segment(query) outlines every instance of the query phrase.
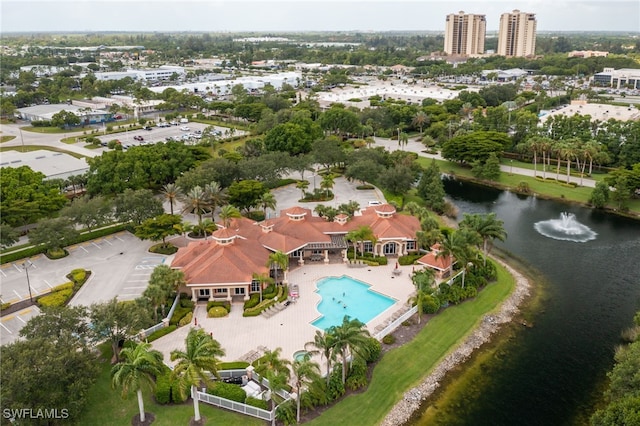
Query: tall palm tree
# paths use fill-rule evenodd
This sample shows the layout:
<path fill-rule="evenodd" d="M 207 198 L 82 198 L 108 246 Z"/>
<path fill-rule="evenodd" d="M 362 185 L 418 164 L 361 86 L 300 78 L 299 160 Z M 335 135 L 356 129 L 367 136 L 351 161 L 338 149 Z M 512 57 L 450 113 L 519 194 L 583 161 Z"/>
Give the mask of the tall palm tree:
<path fill-rule="evenodd" d="M 184 204 L 182 211 L 182 213 L 193 213 L 197 215 L 198 219 L 198 226 L 201 226 L 202 222 L 202 216 L 204 212 L 206 212 L 209 206 L 206 193 L 200 186 L 195 186 L 185 194 L 181 197 Z"/>
<path fill-rule="evenodd" d="M 221 207 L 219 215 L 220 219 L 222 223 L 225 228 L 229 228 L 231 219 L 236 218 L 240 218 L 241 216 L 240 211 L 234 206 L 230 205 L 226 205 Z"/>
<path fill-rule="evenodd" d="M 333 188 L 335 184 L 335 180 L 332 174 L 329 173 L 324 176 L 323 177 L 320 183 L 321 188 L 326 190 L 326 196 L 328 199 L 329 195 L 329 191 Z"/>
<path fill-rule="evenodd" d="M 283 349 L 279 347 L 274 350 L 266 350 L 261 360 L 260 364 L 256 366 L 255 371 L 259 374 L 264 377 L 269 371 L 277 373 L 281 373 L 288 376 L 290 373 L 289 367 L 291 363 L 289 360 L 283 359 L 281 355 Z"/>
<path fill-rule="evenodd" d="M 412 120 L 412 124 L 420 129 L 420 135 L 422 135 L 424 126 L 429 124 L 430 120 L 429 116 L 423 111 L 418 111 Z"/>
<path fill-rule="evenodd" d="M 277 203 L 277 201 L 274 195 L 269 191 L 267 191 L 260 196 L 257 201 L 258 205 L 262 207 L 264 214 L 264 215 L 266 219 L 266 214 L 267 208 L 272 209 L 270 210 L 275 210 Z"/>
<path fill-rule="evenodd" d="M 301 190 L 302 194 L 302 198 L 304 198 L 306 189 L 309 187 L 309 182 L 306 180 L 301 180 L 296 183 L 296 188 Z"/>
<path fill-rule="evenodd" d="M 295 360 L 292 364 L 292 372 L 297 396 L 296 399 L 296 420 L 299 424 L 300 421 L 301 395 L 303 387 L 307 386 L 316 380 L 320 378 L 319 365 L 309 359 L 308 353 L 302 360 Z"/>
<path fill-rule="evenodd" d="M 458 261 L 458 257 L 463 255 L 463 251 L 467 245 L 466 239 L 460 230 L 457 230 L 444 235 L 440 242 L 440 249 L 435 258 L 446 257 L 449 261 L 452 272 L 453 270 L 453 265 Z"/>
<path fill-rule="evenodd" d="M 348 370 L 348 357 L 357 355 L 366 359 L 368 348 L 367 344 L 370 337 L 369 331 L 365 328 L 365 324 L 357 319 L 351 320 L 348 316 L 344 316 L 342 324 L 330 327 L 327 332 L 333 335 L 334 342 L 333 349 L 334 353 L 340 354 L 342 365 L 342 383 L 345 383 Z"/>
<path fill-rule="evenodd" d="M 179 198 L 181 194 L 181 190 L 176 184 L 172 183 L 167 183 L 169 184 L 164 185 L 161 192 L 165 199 L 170 202 L 170 214 L 174 215 L 174 205 L 175 201 Z"/>
<path fill-rule="evenodd" d="M 266 274 L 262 273 L 258 274 L 259 273 L 254 273 L 252 277 L 255 280 L 259 282 L 260 296 L 260 302 L 264 301 L 263 300 L 263 287 L 264 283 L 269 283 L 269 284 L 274 282 L 273 278 L 270 277 Z"/>
<path fill-rule="evenodd" d="M 280 251 L 275 252 L 270 254 L 267 263 L 267 267 L 271 268 L 272 266 L 275 270 L 275 276 L 276 284 L 278 283 L 279 269 L 283 270 L 284 275 L 282 283 L 286 283 L 287 279 L 286 275 L 289 263 L 289 257 L 284 253 Z"/>
<path fill-rule="evenodd" d="M 213 181 L 208 184 L 206 184 L 204 189 L 206 194 L 208 205 L 211 211 L 211 215 L 212 221 L 214 218 L 214 214 L 217 207 L 226 203 L 228 198 L 226 189 L 222 188 L 218 182 Z"/>
<path fill-rule="evenodd" d="M 433 292 L 432 288 L 435 276 L 435 272 L 430 268 L 424 268 L 424 269 L 417 271 L 411 276 L 412 282 L 416 288 L 416 295 L 411 299 L 416 303 L 418 310 L 418 323 L 420 324 L 423 311 L 423 303 L 425 299 L 425 296 L 429 295 Z"/>
<path fill-rule="evenodd" d="M 328 387 L 330 378 L 331 366 L 332 363 L 335 358 L 333 355 L 333 351 L 335 339 L 335 336 L 327 332 L 317 331 L 314 336 L 314 340 L 305 344 L 305 349 L 310 355 L 319 354 L 326 360 L 326 382 Z"/>
<path fill-rule="evenodd" d="M 349 232 L 345 236 L 345 240 L 353 243 L 354 247 L 354 261 L 356 258 L 358 244 L 361 248 L 361 252 L 364 251 L 364 241 L 371 241 L 375 246 L 376 239 L 375 234 L 369 225 L 363 225 Z"/>
<path fill-rule="evenodd" d="M 155 385 L 154 378 L 161 373 L 163 354 L 156 350 L 151 350 L 151 344 L 147 343 L 140 343 L 122 349 L 120 353 L 121 362 L 113 366 L 111 370 L 112 386 L 121 388 L 123 398 L 130 394 L 130 392 L 136 392 L 138 401 L 139 409 L 140 421 L 145 423 L 145 418 L 144 403 L 142 395 L 142 387 L 145 382 L 152 387 Z"/>
<path fill-rule="evenodd" d="M 219 357 L 224 355 L 225 351 L 221 347 L 219 342 L 215 340 L 201 328 L 192 328 L 185 339 L 186 351 L 177 350 L 171 351 L 171 361 L 178 361 L 175 366 L 173 372 L 173 376 L 179 380 L 179 389 L 183 398 L 186 398 L 187 389 L 190 389 L 194 405 L 194 421 L 201 421 L 197 393 L 197 385 L 201 382 L 208 384 L 210 383 L 208 372 L 217 377 L 218 371 Z"/>
<path fill-rule="evenodd" d="M 486 259 L 492 245 L 493 240 L 497 239 L 504 242 L 507 237 L 507 234 L 504 228 L 504 222 L 498 218 L 494 212 L 489 214 L 465 214 L 463 219 L 460 223 L 460 227 L 466 228 L 473 232 L 476 232 L 480 237 L 482 242 L 483 262 L 486 266 Z"/>

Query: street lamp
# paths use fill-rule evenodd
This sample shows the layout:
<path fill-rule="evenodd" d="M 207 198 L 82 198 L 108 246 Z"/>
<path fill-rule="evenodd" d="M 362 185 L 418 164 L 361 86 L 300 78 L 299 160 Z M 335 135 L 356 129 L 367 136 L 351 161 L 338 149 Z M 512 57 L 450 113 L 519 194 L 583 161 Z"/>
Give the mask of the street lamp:
<path fill-rule="evenodd" d="M 514 174 L 513 173 L 513 161 L 511 158 L 510 163 L 510 175 Z"/>
<path fill-rule="evenodd" d="M 30 302 L 33 303 L 33 299 L 31 290 L 29 274 L 28 273 L 28 268 L 34 265 L 33 264 L 33 263 L 28 260 L 27 260 L 22 263 L 22 267 L 25 271 L 27 280 L 29 295 Z"/>

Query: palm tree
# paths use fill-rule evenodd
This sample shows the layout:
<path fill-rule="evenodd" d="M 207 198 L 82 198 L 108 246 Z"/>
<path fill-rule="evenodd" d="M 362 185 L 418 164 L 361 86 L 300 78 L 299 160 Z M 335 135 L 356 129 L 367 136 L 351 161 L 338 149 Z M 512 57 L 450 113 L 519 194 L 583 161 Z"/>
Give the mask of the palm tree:
<path fill-rule="evenodd" d="M 326 361 L 327 368 L 326 371 L 326 382 L 328 387 L 330 378 L 331 366 L 332 362 L 335 358 L 333 355 L 335 336 L 329 333 L 317 330 L 314 336 L 314 340 L 305 344 L 305 350 L 311 355 L 319 353 Z"/>
<path fill-rule="evenodd" d="M 276 397 L 279 401 L 277 402 L 282 403 L 282 398 L 278 396 L 277 392 L 286 388 L 289 378 L 289 374 L 287 370 L 287 373 L 272 370 L 268 370 L 265 375 L 268 383 L 268 387 L 271 395 L 272 407 L 272 412 L 276 405 Z M 276 426 L 275 425 L 276 418 L 275 415 L 272 419 L 272 425 Z"/>
<path fill-rule="evenodd" d="M 296 183 L 296 188 L 301 190 L 302 194 L 302 198 L 304 198 L 306 189 L 309 187 L 309 182 L 306 180 L 301 180 Z"/>
<path fill-rule="evenodd" d="M 278 281 L 279 271 L 280 267 L 284 272 L 284 276 L 282 282 L 286 284 L 287 280 L 286 274 L 288 268 L 289 260 L 288 256 L 284 253 L 280 251 L 275 252 L 270 254 L 268 258 L 267 265 L 268 268 L 274 267 L 275 271 L 275 275 L 276 285 Z"/>
<path fill-rule="evenodd" d="M 204 189 L 206 194 L 208 205 L 211 211 L 211 215 L 212 221 L 214 218 L 214 214 L 217 206 L 224 204 L 228 198 L 226 189 L 222 188 L 218 182 L 214 181 L 206 185 Z"/>
<path fill-rule="evenodd" d="M 258 273 L 254 273 L 252 277 L 253 277 L 253 279 L 259 282 L 260 294 L 260 302 L 264 301 L 263 300 L 263 287 L 264 283 L 272 283 L 274 282 L 273 278 L 269 277 L 268 275 L 263 273 L 259 274 Z"/>
<path fill-rule="evenodd" d="M 447 257 L 449 260 L 451 271 L 453 271 L 453 266 L 464 248 L 468 244 L 462 232 L 457 230 L 444 235 L 440 242 L 440 250 L 436 255 L 436 259 L 440 257 Z"/>
<path fill-rule="evenodd" d="M 323 177 L 321 183 L 320 181 L 320 186 L 321 188 L 326 190 L 326 196 L 328 199 L 329 195 L 329 192 L 333 187 L 335 184 L 335 180 L 332 174 L 329 173 L 324 176 Z"/>
<path fill-rule="evenodd" d="M 143 291 L 142 295 L 148 299 L 154 309 L 154 322 L 157 323 L 158 321 L 157 315 L 159 306 L 165 301 L 167 296 L 166 291 L 159 285 L 150 285 Z"/>
<path fill-rule="evenodd" d="M 194 228 L 198 233 L 200 235 L 204 235 L 205 240 L 207 236 L 207 234 L 211 234 L 215 231 L 217 230 L 217 225 L 209 218 L 205 218 L 199 225 L 195 225 Z"/>
<path fill-rule="evenodd" d="M 258 205 L 262 207 L 264 213 L 265 219 L 266 217 L 266 212 L 267 208 L 270 208 L 271 210 L 275 210 L 277 203 L 277 201 L 274 195 L 269 191 L 267 191 L 260 196 L 257 201 Z"/>
<path fill-rule="evenodd" d="M 279 347 L 274 350 L 266 350 L 261 360 L 260 364 L 256 366 L 255 371 L 262 376 L 266 376 L 267 372 L 271 371 L 271 372 L 284 374 L 288 376 L 290 372 L 289 366 L 291 362 L 281 357 L 282 348 Z"/>
<path fill-rule="evenodd" d="M 320 379 L 319 366 L 316 362 L 311 362 L 308 354 L 301 360 L 294 360 L 292 367 L 292 371 L 297 395 L 296 402 L 296 421 L 300 423 L 300 409 L 302 388 L 309 385 L 314 381 Z"/>
<path fill-rule="evenodd" d="M 206 193 L 200 186 L 196 186 L 182 196 L 182 200 L 184 204 L 182 211 L 182 213 L 195 213 L 198 217 L 198 226 L 201 226 L 202 222 L 202 214 L 206 211 L 209 206 Z"/>
<path fill-rule="evenodd" d="M 194 405 L 194 421 L 201 421 L 199 409 L 197 391 L 197 385 L 201 382 L 207 384 L 211 382 L 208 373 L 218 376 L 218 371 L 219 357 L 224 355 L 225 351 L 221 348 L 220 344 L 202 329 L 198 328 L 192 328 L 185 339 L 186 351 L 177 350 L 171 351 L 171 361 L 178 361 L 175 366 L 173 372 L 173 376 L 179 379 L 179 389 L 183 398 L 186 398 L 186 390 L 190 389 Z"/>
<path fill-rule="evenodd" d="M 177 185 L 173 183 L 169 183 L 164 185 L 161 192 L 165 199 L 170 202 L 170 214 L 174 215 L 174 204 L 176 200 L 180 197 L 181 191 Z"/>
<path fill-rule="evenodd" d="M 420 135 L 422 135 L 424 126 L 429 124 L 430 120 L 429 116 L 423 111 L 418 111 L 412 120 L 412 124 L 420 129 Z"/>
<path fill-rule="evenodd" d="M 472 113 L 474 108 L 472 104 L 468 102 L 465 102 L 462 106 L 460 111 L 461 115 L 465 118 L 467 122 L 469 122 L 471 113 Z"/>
<path fill-rule="evenodd" d="M 346 383 L 347 367 L 348 360 L 350 355 L 357 355 L 366 359 L 368 348 L 367 344 L 370 337 L 369 331 L 365 328 L 365 324 L 357 319 L 350 320 L 348 316 L 345 316 L 341 325 L 330 327 L 327 332 L 332 335 L 334 340 L 333 351 L 339 354 L 342 362 L 342 383 Z"/>
<path fill-rule="evenodd" d="M 570 178 L 571 162 L 572 158 L 577 155 L 577 150 L 578 144 L 575 142 L 579 141 L 575 138 L 570 139 L 565 141 L 564 146 L 561 151 L 562 157 L 566 160 L 567 164 L 567 184 L 570 183 Z"/>
<path fill-rule="evenodd" d="M 153 389 L 154 383 L 154 378 L 161 373 L 163 354 L 156 350 L 151 350 L 151 344 L 147 343 L 140 343 L 123 348 L 120 353 L 121 362 L 113 366 L 111 370 L 112 387 L 118 387 L 122 389 L 122 395 L 124 399 L 131 391 L 136 392 L 138 401 L 140 420 L 143 424 L 145 420 L 144 402 L 142 395 L 142 389 L 143 383 L 148 383 Z"/>
<path fill-rule="evenodd" d="M 240 218 L 241 216 L 240 211 L 234 206 L 230 205 L 226 205 L 221 207 L 219 215 L 220 219 L 222 223 L 225 228 L 229 228 L 230 224 L 232 218 Z"/>
<path fill-rule="evenodd" d="M 484 265 L 486 265 L 486 259 L 492 245 L 493 240 L 497 239 L 501 241 L 505 241 L 507 234 L 504 228 L 504 221 L 497 219 L 496 213 L 492 213 L 488 214 L 465 214 L 463 219 L 460 224 L 461 227 L 466 228 L 478 234 L 482 241 L 482 246 Z"/>
<path fill-rule="evenodd" d="M 345 236 L 345 240 L 353 243 L 354 247 L 354 260 L 356 260 L 357 250 L 358 243 L 361 248 L 361 252 L 365 251 L 364 250 L 364 241 L 371 241 L 375 246 L 376 239 L 375 234 L 369 225 L 363 225 L 349 232 Z"/>
<path fill-rule="evenodd" d="M 412 282 L 416 288 L 416 294 L 410 300 L 416 303 L 418 312 L 418 323 L 420 324 L 423 311 L 423 303 L 426 296 L 431 294 L 435 276 L 434 271 L 430 268 L 425 268 L 416 272 L 411 276 Z"/>

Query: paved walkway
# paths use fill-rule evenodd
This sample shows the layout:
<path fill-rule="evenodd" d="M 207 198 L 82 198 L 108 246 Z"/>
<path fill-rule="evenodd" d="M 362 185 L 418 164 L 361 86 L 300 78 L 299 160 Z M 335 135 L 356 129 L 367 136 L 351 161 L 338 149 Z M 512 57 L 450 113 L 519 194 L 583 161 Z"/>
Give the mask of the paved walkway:
<path fill-rule="evenodd" d="M 284 358 L 292 360 L 295 352 L 303 349 L 306 342 L 312 341 L 317 328 L 310 323 L 321 315 L 316 308 L 321 298 L 315 291 L 317 281 L 325 277 L 347 275 L 372 285 L 371 289 L 396 299 L 396 303 L 368 323 L 367 328 L 373 334 L 378 325 L 387 324 L 393 314 L 404 308 L 407 301 L 414 289 L 410 279 L 412 266 L 400 266 L 402 273 L 394 277 L 392 271 L 395 267 L 395 261 L 388 265 L 375 267 L 352 267 L 342 264 L 311 264 L 296 268 L 288 274 L 289 283 L 298 284 L 300 296 L 298 300 L 270 318 L 261 317 L 242 317 L 242 304 L 234 304 L 229 316 L 222 318 L 207 318 L 204 303 L 198 305 L 195 311 L 198 326 L 212 334 L 226 352 L 223 361 L 234 361 L 261 356 L 265 348 L 273 351 L 280 346 Z M 181 328 L 153 342 L 153 347 L 163 353 L 165 362 L 171 365 L 170 352 L 175 349 L 184 350 L 184 341 L 190 328 L 195 326 L 195 319 L 190 325 Z M 315 357 L 315 361 L 321 363 L 320 357 Z"/>

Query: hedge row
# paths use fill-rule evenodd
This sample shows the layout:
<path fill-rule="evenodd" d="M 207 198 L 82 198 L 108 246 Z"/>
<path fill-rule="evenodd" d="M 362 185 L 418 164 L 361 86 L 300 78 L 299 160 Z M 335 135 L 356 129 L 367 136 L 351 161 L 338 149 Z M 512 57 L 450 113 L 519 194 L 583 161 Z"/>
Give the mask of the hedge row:
<path fill-rule="evenodd" d="M 420 254 L 408 254 L 410 255 L 400 256 L 398 259 L 398 263 L 403 266 L 415 264 L 414 263 L 424 255 Z"/>
<path fill-rule="evenodd" d="M 187 314 L 192 313 L 193 308 L 191 307 L 187 307 L 177 306 L 170 320 L 170 325 L 178 325 L 180 322 Z"/>
<path fill-rule="evenodd" d="M 278 290 L 276 294 L 273 299 L 265 299 L 263 294 L 263 302 L 251 308 L 245 309 L 242 316 L 247 317 L 258 316 L 262 311 L 274 305 L 278 301 L 282 301 L 284 300 L 283 296 L 288 294 L 288 286 L 277 286 Z M 277 297 L 277 301 L 275 300 Z"/>
<path fill-rule="evenodd" d="M 61 290 L 55 291 L 42 297 L 38 298 L 37 303 L 42 307 L 56 307 L 63 306 L 66 304 L 73 294 L 73 283 L 69 282 L 62 285 L 65 286 L 69 284 L 71 286 Z"/>
<path fill-rule="evenodd" d="M 244 403 L 247 397 L 245 391 L 239 386 L 234 384 L 217 381 L 212 387 L 207 389 L 207 393 L 216 396 L 240 403 Z"/>
<path fill-rule="evenodd" d="M 162 373 L 156 377 L 155 396 L 156 402 L 160 404 L 170 404 L 168 403 L 181 404 L 186 400 L 180 393 L 178 380 L 172 377 L 170 368 L 166 367 Z"/>
<path fill-rule="evenodd" d="M 111 226 L 96 230 L 84 232 L 75 239 L 69 241 L 68 245 L 72 245 L 113 234 L 125 230 L 126 226 L 124 223 Z M 25 258 L 31 257 L 45 252 L 46 248 L 39 246 L 30 246 L 26 248 L 5 254 L 0 254 L 0 264 L 12 262 Z"/>
<path fill-rule="evenodd" d="M 170 325 L 166 327 L 158 330 L 152 333 L 148 336 L 147 335 L 146 339 L 147 342 L 151 342 L 160 338 L 176 330 L 178 326 L 174 325 Z"/>
<path fill-rule="evenodd" d="M 264 410 L 268 410 L 268 405 L 267 401 L 266 401 L 252 397 L 247 397 L 244 403 L 247 405 L 253 406 Z"/>

